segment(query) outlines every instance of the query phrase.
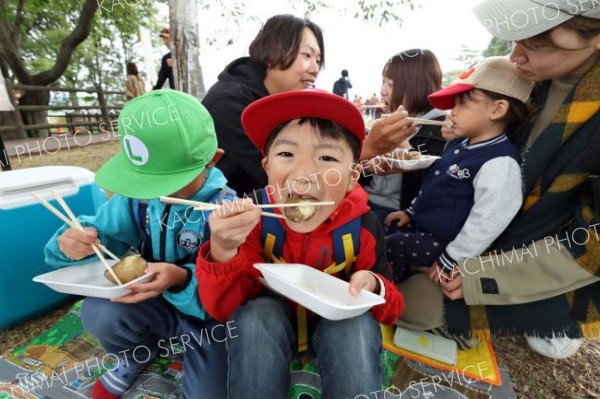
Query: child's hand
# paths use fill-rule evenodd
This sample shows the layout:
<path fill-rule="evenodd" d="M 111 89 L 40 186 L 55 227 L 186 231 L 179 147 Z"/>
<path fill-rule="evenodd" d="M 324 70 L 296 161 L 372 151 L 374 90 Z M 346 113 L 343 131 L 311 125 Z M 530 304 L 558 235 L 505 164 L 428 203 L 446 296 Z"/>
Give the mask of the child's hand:
<path fill-rule="evenodd" d="M 349 287 L 350 294 L 355 296 L 359 294 L 361 289 L 364 289 L 377 294 L 380 292 L 380 287 L 379 280 L 370 272 L 365 270 L 361 270 L 353 274 L 350 281 L 350 289 Z"/>
<path fill-rule="evenodd" d="M 236 256 L 238 247 L 244 242 L 246 238 L 259 221 L 261 216 L 261 209 L 254 206 L 250 199 L 234 201 L 220 207 L 211 214 L 208 220 L 211 231 L 210 250 L 210 257 L 213 262 L 223 262 L 231 259 Z"/>
<path fill-rule="evenodd" d="M 397 227 L 401 227 L 410 222 L 411 221 L 411 217 L 406 212 L 402 211 L 395 211 L 397 212 L 392 212 L 386 216 L 385 222 L 386 226 L 388 226 L 389 227 L 394 220 L 398 220 Z"/>
<path fill-rule="evenodd" d="M 114 302 L 127 303 L 137 303 L 160 295 L 171 287 L 184 284 L 187 278 L 187 269 L 183 268 L 171 263 L 148 263 L 148 267 L 144 270 L 148 273 L 152 272 L 156 273 L 153 280 L 147 283 L 141 283 L 130 286 L 132 293 L 119 298 L 113 299 Z"/>
<path fill-rule="evenodd" d="M 454 273 L 449 274 L 446 272 L 442 272 L 443 269 L 436 260 L 430 267 L 428 272 L 428 276 L 436 285 L 440 285 L 442 283 L 450 280 L 454 277 Z"/>
<path fill-rule="evenodd" d="M 64 255 L 73 260 L 80 260 L 93 254 L 92 244 L 97 244 L 99 243 L 97 231 L 94 228 L 84 227 L 85 233 L 77 229 L 70 228 L 65 231 L 58 237 L 57 241 L 59 249 Z"/>

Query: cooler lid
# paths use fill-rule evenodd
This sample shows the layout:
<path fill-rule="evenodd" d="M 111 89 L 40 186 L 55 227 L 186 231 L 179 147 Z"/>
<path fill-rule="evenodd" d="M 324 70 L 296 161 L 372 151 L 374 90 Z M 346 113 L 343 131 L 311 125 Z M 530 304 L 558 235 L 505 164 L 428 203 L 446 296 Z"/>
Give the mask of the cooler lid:
<path fill-rule="evenodd" d="M 44 166 L 38 167 L 7 171 L 0 173 L 0 209 L 9 209 L 28 205 L 37 202 L 30 192 L 34 191 L 47 200 L 52 199 L 51 191 L 56 190 L 61 196 L 66 197 L 78 193 L 81 186 L 87 185 L 93 183 L 95 174 L 89 170 L 84 168 L 71 166 Z"/>

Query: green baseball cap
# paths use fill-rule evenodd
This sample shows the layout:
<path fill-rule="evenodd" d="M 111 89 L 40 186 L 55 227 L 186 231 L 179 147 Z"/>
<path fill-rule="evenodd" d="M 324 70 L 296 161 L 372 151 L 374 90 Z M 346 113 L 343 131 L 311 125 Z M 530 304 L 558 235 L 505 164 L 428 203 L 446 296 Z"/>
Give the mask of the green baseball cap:
<path fill-rule="evenodd" d="M 212 159 L 217 149 L 217 141 L 213 121 L 209 113 L 196 98 L 183 92 L 168 89 L 152 91 L 126 103 L 118 119 L 121 151 L 107 162 L 97 171 L 95 180 L 104 189 L 127 197 L 141 199 L 150 199 L 172 194 L 186 186 L 201 173 Z"/>

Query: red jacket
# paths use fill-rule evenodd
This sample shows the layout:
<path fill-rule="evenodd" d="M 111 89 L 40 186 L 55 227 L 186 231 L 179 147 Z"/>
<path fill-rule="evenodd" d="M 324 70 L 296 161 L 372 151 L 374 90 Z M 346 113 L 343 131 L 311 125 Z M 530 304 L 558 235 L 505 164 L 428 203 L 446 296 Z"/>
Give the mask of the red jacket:
<path fill-rule="evenodd" d="M 353 270 L 369 270 L 377 274 L 384 285 L 386 303 L 372 308 L 373 317 L 379 322 L 385 324 L 394 324 L 404 308 L 404 300 L 402 295 L 390 280 L 392 272 L 386 262 L 385 239 L 382 227 L 374 214 L 370 210 L 367 204 L 367 193 L 358 185 L 348 194 L 334 213 L 316 229 L 309 233 L 298 233 L 288 228 L 285 222 L 281 220 L 286 232 L 282 258 L 288 263 L 300 263 L 314 267 L 331 264 L 322 260 L 322 247 L 328 246 L 333 254 L 332 231 L 357 217 L 361 216 L 360 246 Z M 261 238 L 261 222 L 251 232 L 244 243 L 240 247 L 237 255 L 229 261 L 221 263 L 209 262 L 206 257 L 210 250 L 210 241 L 205 243 L 198 253 L 196 272 L 201 302 L 209 314 L 221 322 L 225 322 L 238 307 L 259 296 L 263 288 L 259 278 L 262 274 L 252 266 L 256 263 L 265 263 Z"/>

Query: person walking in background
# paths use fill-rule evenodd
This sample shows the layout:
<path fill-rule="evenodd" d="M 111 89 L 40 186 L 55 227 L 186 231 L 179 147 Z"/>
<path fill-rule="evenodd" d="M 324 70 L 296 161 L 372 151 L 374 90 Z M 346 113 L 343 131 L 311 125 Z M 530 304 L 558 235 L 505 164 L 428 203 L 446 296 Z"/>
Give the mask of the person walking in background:
<path fill-rule="evenodd" d="M 261 165 L 262 155 L 247 136 L 241 125 L 241 113 L 252 102 L 271 94 L 303 89 L 312 87 L 324 63 L 324 45 L 322 32 L 319 26 L 307 19 L 288 15 L 277 15 L 268 19 L 250 45 L 248 57 L 238 58 L 225 67 L 224 71 L 219 74 L 217 82 L 211 87 L 202 101 L 213 117 L 220 147 L 226 152 L 218 165 L 228 179 L 228 184 L 241 196 L 267 185 L 267 177 Z"/>
<path fill-rule="evenodd" d="M 135 63 L 131 62 L 126 64 L 127 77 L 125 90 L 126 100 L 128 101 L 141 95 L 145 94 L 145 87 L 144 82 L 139 76 L 138 68 Z"/>
<path fill-rule="evenodd" d="M 349 98 L 348 94 L 348 90 L 353 87 L 349 79 L 348 72 L 345 68 L 341 72 L 341 76 L 334 84 L 333 89 L 333 93 L 339 96 L 343 97 L 347 99 Z"/>
<path fill-rule="evenodd" d="M 169 82 L 169 86 L 171 89 L 175 89 L 175 85 L 173 76 L 172 65 L 171 43 L 169 29 L 165 27 L 161 31 L 159 37 L 163 40 L 163 44 L 169 49 L 168 53 L 164 55 L 161 61 L 161 66 L 158 75 L 158 79 L 153 89 L 154 90 L 162 89 L 167 79 Z"/>

